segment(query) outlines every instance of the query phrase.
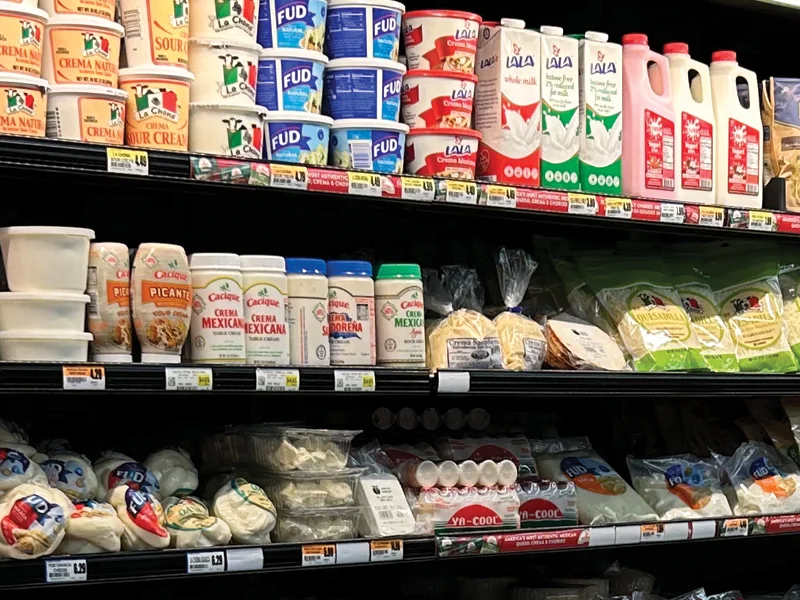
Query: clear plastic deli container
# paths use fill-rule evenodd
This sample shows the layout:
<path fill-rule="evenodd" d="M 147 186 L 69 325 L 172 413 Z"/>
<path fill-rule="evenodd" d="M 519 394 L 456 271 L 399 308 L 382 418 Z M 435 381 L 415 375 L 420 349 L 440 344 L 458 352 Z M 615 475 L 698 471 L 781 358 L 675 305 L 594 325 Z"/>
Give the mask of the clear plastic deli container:
<path fill-rule="evenodd" d="M 266 467 L 271 470 L 280 472 L 295 471 L 333 472 L 345 469 L 351 442 L 361 430 L 335 430 L 286 427 L 262 428 L 246 428 L 245 433 L 249 460 L 252 464 Z"/>
<path fill-rule="evenodd" d="M 221 433 L 210 436 L 203 441 L 202 452 L 203 463 L 211 465 L 232 465 L 243 464 L 247 462 L 247 446 L 244 435 L 240 429 L 232 427 Z"/>
<path fill-rule="evenodd" d="M 302 510 L 279 510 L 276 528 L 273 533 L 273 539 L 277 542 L 307 542 L 329 540 L 352 539 L 356 537 L 358 521 L 362 512 L 362 507 L 342 507 L 340 508 L 325 508 Z"/>
<path fill-rule="evenodd" d="M 359 478 L 365 469 L 359 468 L 349 468 L 337 472 L 329 473 L 295 471 L 282 473 L 252 473 L 250 480 L 263 488 L 278 509 L 306 509 L 328 507 L 339 507 L 353 505 L 355 500 L 355 489 Z"/>

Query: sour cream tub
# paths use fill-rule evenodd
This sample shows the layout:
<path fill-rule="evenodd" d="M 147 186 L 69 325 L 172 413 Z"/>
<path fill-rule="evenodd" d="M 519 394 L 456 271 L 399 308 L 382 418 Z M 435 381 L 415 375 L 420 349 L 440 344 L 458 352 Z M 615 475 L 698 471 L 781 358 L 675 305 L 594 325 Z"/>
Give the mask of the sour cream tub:
<path fill-rule="evenodd" d="M 228 41 L 255 42 L 256 28 L 258 24 L 259 0 L 191 0 L 191 16 L 189 26 L 190 38 L 208 38 L 223 39 Z"/>
<path fill-rule="evenodd" d="M 259 24 L 257 32 L 257 42 L 264 48 L 280 48 L 303 49 L 321 53 L 323 49 L 328 8 L 327 1 L 323 0 L 260 0 L 259 17 Z"/>
<path fill-rule="evenodd" d="M 48 20 L 47 14 L 34 6 L 30 6 L 5 2 L 0 2 L 0 71 L 37 77 L 41 76 L 43 59 L 42 50 L 44 39 L 44 28 Z"/>
<path fill-rule="evenodd" d="M 399 43 L 402 18 L 405 8 L 402 3 L 391 0 L 330 0 L 326 37 L 326 50 L 330 59 L 355 58 L 373 58 L 397 61 L 399 53 Z"/>
<path fill-rule="evenodd" d="M 66 84 L 53 86 L 48 97 L 47 108 L 47 137 L 113 145 L 124 145 L 125 109 L 129 93 L 122 90 L 93 85 Z"/>
<path fill-rule="evenodd" d="M 254 107 L 256 94 L 256 84 L 259 56 L 261 49 L 256 43 L 207 39 L 193 39 L 189 42 L 189 69 L 195 76 L 195 81 L 191 87 L 191 102 L 197 102 L 236 105 L 248 104 Z"/>
<path fill-rule="evenodd" d="M 34 137 L 44 137 L 46 132 L 46 105 L 49 86 L 45 80 L 29 76 L 9 73 L 0 73 L 0 97 L 4 99 L 5 109 L 0 115 L 0 134 L 22 135 Z"/>
<path fill-rule="evenodd" d="M 39 7 L 52 17 L 56 16 L 69 14 L 87 16 L 93 16 L 112 21 L 114 20 L 116 9 L 116 4 L 115 0 L 39 0 Z M 31 5 L 36 7 L 36 1 L 34 0 Z"/>
<path fill-rule="evenodd" d="M 127 67 L 132 68 L 144 66 L 174 66 L 186 68 L 188 63 L 189 17 L 189 0 L 174 0 L 170 2 L 162 0 L 120 0 L 120 10 L 126 38 L 125 43 Z"/>
<path fill-rule="evenodd" d="M 305 50 L 280 48 L 262 50 L 258 68 L 258 82 L 256 96 L 256 103 L 272 111 L 278 110 L 305 112 L 319 114 L 322 108 L 323 76 L 328 59 L 322 53 Z"/>
<path fill-rule="evenodd" d="M 188 150 L 189 105 L 190 87 L 194 77 L 190 71 L 176 67 L 156 67 L 150 66 L 124 69 L 120 70 L 120 88 L 129 93 L 126 110 L 126 144 L 133 147 L 181 151 Z"/>
<path fill-rule="evenodd" d="M 64 362 L 86 362 L 88 358 L 88 344 L 93 338 L 92 333 L 38 330 L 32 331 L 11 330 L 0 332 L 0 360 L 9 361 L 18 361 L 41 362 L 49 361 Z"/>
<path fill-rule="evenodd" d="M 406 13 L 403 23 L 403 31 L 407 61 L 410 70 L 441 70 L 474 73 L 478 33 L 482 18 L 470 12 L 443 10 L 421 10 Z"/>
<path fill-rule="evenodd" d="M 51 18 L 45 27 L 46 45 L 42 68 L 43 77 L 53 84 L 61 84 L 72 83 L 101 85 L 114 88 L 118 86 L 118 74 L 120 46 L 124 31 L 122 27 L 114 22 L 94 17 L 69 15 Z"/>
<path fill-rule="evenodd" d="M 253 158 L 258 159 L 262 158 L 264 119 L 267 111 L 261 107 L 248 104 L 237 105 L 200 103 L 192 103 L 189 132 L 189 151 L 200 153 L 230 156 L 240 158 Z"/>
<path fill-rule="evenodd" d="M 300 112 L 280 111 L 269 111 L 266 116 L 266 134 L 265 138 L 266 158 L 270 160 L 319 166 L 327 165 L 330 130 L 334 120 L 329 117 Z"/>
<path fill-rule="evenodd" d="M 347 58 L 330 61 L 325 74 L 324 99 L 325 113 L 336 119 L 378 119 L 397 122 L 400 113 L 402 78 L 406 71 L 405 67 L 399 63 L 388 60 L 376 59 Z"/>
<path fill-rule="evenodd" d="M 405 163 L 405 173 L 422 176 L 434 176 L 461 179 L 475 179 L 475 173 L 478 144 L 482 136 L 479 132 L 469 129 L 411 129 L 406 138 Z"/>
<path fill-rule="evenodd" d="M 84 294 L 43 293 L 2 292 L 0 296 L 0 331 L 15 329 L 19 331 L 39 330 L 44 329 L 50 330 L 83 332 L 86 313 L 86 306 L 89 302 L 89 296 Z"/>
<path fill-rule="evenodd" d="M 471 125 L 475 86 L 478 80 L 477 75 L 446 71 L 426 71 L 419 70 L 408 72 L 404 78 L 402 89 L 402 121 L 413 128 L 469 128 Z"/>
<path fill-rule="evenodd" d="M 405 125 L 389 121 L 363 119 L 335 120 L 331 130 L 331 164 L 342 168 L 390 173 L 401 173 L 403 169 L 403 158 L 406 135 L 410 129 Z"/>

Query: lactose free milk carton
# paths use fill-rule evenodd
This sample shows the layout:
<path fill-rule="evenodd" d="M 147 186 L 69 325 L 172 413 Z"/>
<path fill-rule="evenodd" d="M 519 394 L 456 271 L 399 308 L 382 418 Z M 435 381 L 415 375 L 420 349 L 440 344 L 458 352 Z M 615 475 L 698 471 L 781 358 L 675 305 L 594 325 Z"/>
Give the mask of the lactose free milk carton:
<path fill-rule="evenodd" d="M 540 58 L 541 54 L 540 34 L 526 29 L 524 21 L 513 19 L 503 19 L 500 26 L 482 26 L 479 33 L 476 72 L 479 78 L 475 96 L 475 127 L 483 136 L 478 152 L 477 175 L 482 179 L 504 183 L 540 186 L 541 118 Z"/>

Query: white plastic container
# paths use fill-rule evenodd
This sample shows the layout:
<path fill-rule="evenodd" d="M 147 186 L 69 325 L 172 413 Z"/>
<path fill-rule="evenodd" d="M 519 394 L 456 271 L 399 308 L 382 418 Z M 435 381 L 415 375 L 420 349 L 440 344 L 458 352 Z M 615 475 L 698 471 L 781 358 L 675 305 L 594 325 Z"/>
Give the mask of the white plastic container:
<path fill-rule="evenodd" d="M 46 330 L 73 332 L 83 332 L 86 309 L 86 305 L 89 301 L 89 296 L 81 294 L 4 292 L 0 294 L 0 331 L 13 330 L 17 331 Z"/>
<path fill-rule="evenodd" d="M 90 347 L 93 360 L 101 362 L 127 363 L 132 362 L 132 324 L 130 300 L 130 253 L 126 244 L 113 243 L 94 243 L 90 245 L 87 290 L 90 300 L 87 312 L 87 328 L 95 337 Z"/>
<path fill-rule="evenodd" d="M 330 135 L 332 157 L 329 161 L 335 166 L 351 169 L 374 171 L 382 173 L 401 173 L 403 169 L 403 159 L 406 136 L 409 130 L 408 126 L 397 122 L 372 119 L 345 119 L 334 121 Z"/>
<path fill-rule="evenodd" d="M 92 338 L 92 334 L 80 332 L 46 331 L 41 330 L 31 331 L 23 331 L 13 330 L 0 332 L 0 360 L 9 361 L 18 361 L 41 362 L 51 361 L 64 362 L 86 362 L 88 357 L 88 345 Z"/>
<path fill-rule="evenodd" d="M 405 44 L 406 57 L 409 69 L 440 70 L 473 73 L 475 69 L 475 58 L 477 50 L 479 28 L 482 21 L 481 17 L 473 13 L 451 10 L 417 10 L 405 14 L 402 27 Z"/>
<path fill-rule="evenodd" d="M 90 240 L 94 238 L 94 231 L 89 229 L 65 227 L 34 227 L 11 227 L 0 229 L 0 246 L 10 291 L 16 292 L 55 292 L 75 294 L 83 294 L 86 288 L 86 278 Z"/>
<path fill-rule="evenodd" d="M 241 257 L 241 264 L 244 298 L 244 309 L 247 364 L 281 366 L 290 364 L 290 343 L 287 319 L 288 305 L 288 282 L 284 257 L 268 256 L 246 255 Z"/>
<path fill-rule="evenodd" d="M 328 12 L 326 34 L 326 51 L 331 59 L 352 58 L 376 58 L 394 61 L 398 60 L 402 16 L 405 11 L 405 5 L 392 0 L 331 0 Z"/>
<path fill-rule="evenodd" d="M 419 265 L 409 264 L 384 264 L 379 269 L 375 284 L 376 316 L 376 340 L 377 364 L 381 366 L 404 368 L 425 368 L 426 364 L 423 291 Z"/>
<path fill-rule="evenodd" d="M 330 61 L 325 71 L 324 82 L 324 103 L 325 113 L 336 120 L 345 119 L 380 119 L 397 122 L 400 115 L 402 81 L 407 69 L 401 64 L 390 60 L 380 59 L 344 58 Z"/>
<path fill-rule="evenodd" d="M 195 76 L 195 81 L 191 87 L 190 96 L 191 102 L 199 102 L 232 105 L 255 104 L 257 72 L 261 47 L 252 42 L 234 41 L 211 39 L 193 39 L 189 40 L 189 69 Z"/>
<path fill-rule="evenodd" d="M 399 472 L 403 484 L 415 488 L 428 488 L 436 486 L 439 479 L 439 468 L 435 463 L 429 460 L 420 461 L 409 460 L 402 462 L 399 466 Z"/>
<path fill-rule="evenodd" d="M 330 117 L 301 112 L 281 111 L 269 111 L 266 117 L 265 136 L 265 148 L 267 160 L 302 164 L 314 166 L 323 166 L 328 164 L 328 155 L 330 132 L 333 121 Z"/>
<path fill-rule="evenodd" d="M 51 17 L 70 14 L 88 16 L 93 16 L 112 21 L 114 20 L 116 9 L 116 0 L 38 0 L 39 8 L 43 9 Z M 32 6 L 37 7 L 37 0 L 24 0 Z"/>
<path fill-rule="evenodd" d="M 188 62 L 189 18 L 189 0 L 175 0 L 168 2 L 161 0 L 120 0 L 120 16 L 126 32 L 125 47 L 126 51 L 127 67 L 131 68 L 147 66 L 169 66 L 187 68 Z"/>
<path fill-rule="evenodd" d="M 239 158 L 249 158 L 260 159 L 262 156 L 264 128 L 264 121 L 267 111 L 261 107 L 247 104 L 237 105 L 222 104 L 190 103 L 189 150 L 193 152 L 229 156 Z"/>
<path fill-rule="evenodd" d="M 262 50 L 258 65 L 256 103 L 271 111 L 296 111 L 320 114 L 323 102 L 323 85 L 325 68 L 329 60 L 322 53 L 300 49 L 279 48 Z"/>
<path fill-rule="evenodd" d="M 53 86 L 48 96 L 47 109 L 47 137 L 120 146 L 124 144 L 125 108 L 129 93 L 123 90 L 95 85 L 67 84 Z"/>
<path fill-rule="evenodd" d="M 331 261 L 327 262 L 328 282 L 328 318 L 330 330 L 330 344 L 331 364 L 337 366 L 350 366 L 375 365 L 376 360 L 375 341 L 375 322 L 374 289 L 371 263 L 363 261 L 346 261 Z"/>
<path fill-rule="evenodd" d="M 244 325 L 244 312 L 240 258 L 237 254 L 214 253 L 196 253 L 189 256 L 192 287 L 192 311 L 190 329 L 191 354 L 192 362 L 201 363 L 246 363 Z"/>
<path fill-rule="evenodd" d="M 687 202 L 702 204 L 715 204 L 714 178 L 715 136 L 716 130 L 709 67 L 690 58 L 688 45 L 683 43 L 669 43 L 664 46 L 663 52 L 669 62 L 673 104 L 676 118 L 675 135 L 675 159 L 676 199 Z M 658 77 L 652 77 L 650 85 L 658 86 Z M 690 74 L 693 70 L 697 73 L 690 86 Z"/>
<path fill-rule="evenodd" d="M 474 487 L 478 482 L 480 478 L 480 469 L 478 464 L 474 461 L 470 460 L 466 460 L 458 464 L 459 470 L 459 476 L 458 485 L 464 487 Z"/>
<path fill-rule="evenodd" d="M 5 113 L 0 121 L 0 134 L 23 135 L 33 137 L 44 137 L 46 132 L 46 107 L 49 85 L 45 80 L 34 77 L 9 73 L 0 73 L 0 97 L 5 98 Z"/>
<path fill-rule="evenodd" d="M 715 161 L 716 179 L 716 204 L 726 206 L 757 209 L 761 208 L 763 199 L 762 174 L 763 147 L 762 126 L 759 110 L 757 78 L 754 72 L 739 67 L 735 52 L 720 51 L 712 54 L 710 72 L 711 84 L 717 128 L 716 133 L 717 144 Z M 750 99 L 748 108 L 742 104 L 737 86 L 737 78 L 743 78 L 746 83 L 746 96 Z"/>
<path fill-rule="evenodd" d="M 191 0 L 191 16 L 189 27 L 191 38 L 214 38 L 232 41 L 255 42 L 260 0 Z"/>
<path fill-rule="evenodd" d="M 492 460 L 485 460 L 479 464 L 480 476 L 479 474 L 478 484 L 482 486 L 489 487 L 496 485 L 498 483 L 499 471 L 498 464 Z"/>
<path fill-rule="evenodd" d="M 498 485 L 507 486 L 513 485 L 517 481 L 518 473 L 518 469 L 514 462 L 508 459 L 504 459 L 498 463 L 498 472 L 497 483 Z"/>
<path fill-rule="evenodd" d="M 45 39 L 44 29 L 48 19 L 47 13 L 33 6 L 4 2 L 0 2 L 0 56 L 4 57 L 0 65 L 0 71 L 5 72 L 36 77 L 41 77 L 43 56 L 42 51 Z"/>
<path fill-rule="evenodd" d="M 446 460 L 438 464 L 439 470 L 439 476 L 437 484 L 440 487 L 453 487 L 457 485 L 460 477 L 460 472 L 458 466 L 454 461 Z"/>
<path fill-rule="evenodd" d="M 288 320 L 290 340 L 290 363 L 295 366 L 330 366 L 329 326 L 328 321 L 328 284 L 326 262 L 318 259 L 291 258 L 286 260 L 288 287 Z"/>
<path fill-rule="evenodd" d="M 402 121 L 410 127 L 417 128 L 470 128 L 472 124 L 472 114 L 475 88 L 479 78 L 474 74 L 442 71 L 428 71 L 419 70 L 408 72 L 403 79 L 402 90 Z"/>
<path fill-rule="evenodd" d="M 10 0 L 10 3 L 20 5 L 24 7 L 35 8 L 37 7 L 39 3 L 38 0 Z M 43 5 L 48 0 L 42 0 Z"/>
<path fill-rule="evenodd" d="M 406 137 L 405 168 L 406 173 L 423 176 L 434 176 L 459 179 L 474 179 L 477 159 L 478 144 L 483 136 L 477 131 L 465 129 L 429 129 L 411 129 Z"/>

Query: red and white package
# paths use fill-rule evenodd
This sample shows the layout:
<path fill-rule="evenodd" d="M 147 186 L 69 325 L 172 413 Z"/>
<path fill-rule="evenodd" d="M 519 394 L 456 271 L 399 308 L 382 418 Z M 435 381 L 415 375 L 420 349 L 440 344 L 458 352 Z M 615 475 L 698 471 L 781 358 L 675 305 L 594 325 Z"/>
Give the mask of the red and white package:
<path fill-rule="evenodd" d="M 409 70 L 419 69 L 453 71 L 473 73 L 475 68 L 475 57 L 477 49 L 478 31 L 482 20 L 480 16 L 468 12 L 444 10 L 420 10 L 406 13 L 403 20 L 403 33 Z"/>
<path fill-rule="evenodd" d="M 471 128 L 474 93 L 478 77 L 472 74 L 446 71 L 417 70 L 408 72 L 403 79 L 401 102 L 401 112 L 403 123 L 412 128 Z"/>
<path fill-rule="evenodd" d="M 513 438 L 444 438 L 437 443 L 437 450 L 441 459 L 459 462 L 470 460 L 480 463 L 489 460 L 499 463 L 505 460 L 510 460 L 517 468 L 519 481 L 538 479 L 537 468 L 531 452 L 530 444 L 527 438 L 523 437 Z"/>
<path fill-rule="evenodd" d="M 481 133 L 468 129 L 457 129 L 426 128 L 422 129 L 411 129 L 406 137 L 405 162 L 405 171 L 410 174 L 429 177 L 433 176 L 458 179 L 474 179 L 478 149 Z"/>

